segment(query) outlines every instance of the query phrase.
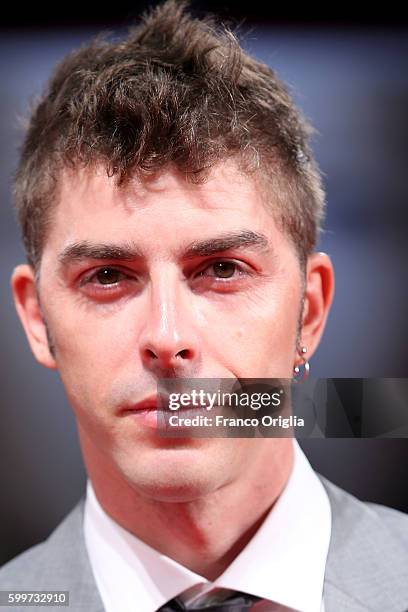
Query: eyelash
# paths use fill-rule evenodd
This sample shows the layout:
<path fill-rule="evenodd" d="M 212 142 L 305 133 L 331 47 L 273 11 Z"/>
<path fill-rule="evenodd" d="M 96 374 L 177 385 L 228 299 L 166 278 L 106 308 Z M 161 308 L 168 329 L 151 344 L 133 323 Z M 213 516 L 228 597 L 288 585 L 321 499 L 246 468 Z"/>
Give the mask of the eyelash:
<path fill-rule="evenodd" d="M 235 267 L 235 271 L 238 275 L 247 276 L 252 273 L 242 265 L 234 260 L 223 259 L 219 259 L 211 262 L 205 266 L 202 270 L 197 273 L 196 278 L 204 276 L 203 272 L 218 264 L 222 263 L 227 264 L 231 264 Z M 217 277 L 214 275 L 207 275 L 211 278 L 217 279 L 218 282 L 225 282 L 223 283 L 230 282 L 236 280 L 236 276 L 223 278 L 221 277 Z"/>
<path fill-rule="evenodd" d="M 90 274 L 85 276 L 80 282 L 80 287 L 90 284 L 94 284 L 100 287 L 105 287 L 108 289 L 116 286 L 119 284 L 120 280 L 116 282 L 104 285 L 103 283 L 92 283 L 93 280 L 97 278 L 97 275 L 101 272 L 105 270 L 109 270 L 114 272 L 118 272 L 123 277 L 121 280 L 127 280 L 131 279 L 131 276 L 118 268 L 114 266 L 104 266 L 94 271 Z"/>
<path fill-rule="evenodd" d="M 81 287 L 89 284 L 93 284 L 100 289 L 97 290 L 108 291 L 117 288 L 120 282 L 124 280 L 132 280 L 132 276 L 119 268 L 112 266 L 102 266 L 83 278 L 80 282 Z M 201 277 L 213 278 L 218 283 L 227 284 L 237 280 L 237 275 L 230 277 L 222 278 L 215 275 L 205 275 L 204 272 L 217 264 L 223 263 L 226 264 L 231 264 L 235 266 L 234 272 L 237 272 L 238 276 L 249 276 L 253 273 L 235 260 L 225 259 L 218 259 L 209 263 L 196 274 L 194 280 Z M 93 283 L 99 273 L 104 270 L 108 270 L 117 272 L 123 277 L 115 283 L 108 283 L 105 285 L 102 283 Z"/>

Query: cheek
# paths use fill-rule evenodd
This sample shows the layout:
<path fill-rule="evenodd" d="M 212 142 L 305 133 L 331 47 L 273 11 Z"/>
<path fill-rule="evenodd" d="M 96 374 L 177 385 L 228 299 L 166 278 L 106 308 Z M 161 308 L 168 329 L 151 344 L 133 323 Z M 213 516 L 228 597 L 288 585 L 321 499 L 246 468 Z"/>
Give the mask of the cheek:
<path fill-rule="evenodd" d="M 125 369 L 129 360 L 125 356 L 126 341 L 129 345 L 129 334 L 123 333 L 123 319 L 112 314 L 98 315 L 93 311 L 85 311 L 80 308 L 67 308 L 62 316 L 49 316 L 49 325 L 55 346 L 57 362 L 60 376 L 71 404 L 75 410 L 82 410 L 91 412 L 100 410 L 100 406 L 105 403 L 105 399 L 114 378 L 120 370 Z M 57 308 L 54 312 L 60 312 Z"/>
<path fill-rule="evenodd" d="M 292 372 L 300 305 L 299 291 L 287 292 L 275 290 L 268 292 L 268 295 L 245 297 L 241 296 L 224 302 L 223 307 L 216 308 L 208 304 L 205 313 L 205 328 L 212 331 L 207 337 L 209 351 L 216 355 L 217 360 L 228 368 L 235 376 L 260 377 L 292 377 Z"/>
<path fill-rule="evenodd" d="M 94 304 L 85 305 L 69 304 L 61 316 L 59 316 L 60 309 L 54 308 L 50 320 L 59 359 L 65 366 L 70 367 L 95 369 L 100 364 L 112 361 L 117 356 L 119 360 L 122 356 L 123 347 L 128 339 L 131 330 L 130 319 L 123 308 L 101 307 Z"/>

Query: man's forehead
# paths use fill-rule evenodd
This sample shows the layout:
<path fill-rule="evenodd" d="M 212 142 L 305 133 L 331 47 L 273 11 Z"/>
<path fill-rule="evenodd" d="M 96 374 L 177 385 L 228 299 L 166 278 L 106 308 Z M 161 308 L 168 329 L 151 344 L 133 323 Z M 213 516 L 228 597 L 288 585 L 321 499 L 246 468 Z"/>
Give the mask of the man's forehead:
<path fill-rule="evenodd" d="M 124 188 L 118 188 L 114 177 L 108 176 L 104 167 L 100 166 L 94 169 L 68 170 L 64 172 L 54 218 L 47 241 L 53 253 L 62 265 L 85 259 L 120 259 L 124 260 L 141 259 L 149 252 L 158 254 L 166 249 L 186 259 L 239 249 L 248 249 L 266 253 L 272 249 L 276 251 L 284 238 L 274 222 L 272 213 L 266 210 L 262 199 L 252 181 L 245 177 L 231 164 L 215 168 L 204 184 L 191 184 L 178 172 L 171 168 L 143 181 L 135 178 Z"/>
<path fill-rule="evenodd" d="M 195 182 L 187 175 L 171 165 L 150 175 L 144 176 L 134 173 L 119 186 L 116 175 L 109 175 L 105 167 L 101 165 L 83 168 L 64 168 L 61 173 L 58 202 L 65 207 L 86 208 L 90 210 L 96 207 L 100 210 L 113 205 L 120 206 L 130 211 L 136 207 L 140 209 L 153 202 L 163 202 L 169 200 L 188 200 L 189 204 L 203 208 L 216 208 L 222 206 L 233 208 L 235 204 L 245 204 L 249 208 L 262 202 L 261 191 L 254 177 L 243 174 L 235 163 L 227 160 L 211 168 L 202 181 Z"/>

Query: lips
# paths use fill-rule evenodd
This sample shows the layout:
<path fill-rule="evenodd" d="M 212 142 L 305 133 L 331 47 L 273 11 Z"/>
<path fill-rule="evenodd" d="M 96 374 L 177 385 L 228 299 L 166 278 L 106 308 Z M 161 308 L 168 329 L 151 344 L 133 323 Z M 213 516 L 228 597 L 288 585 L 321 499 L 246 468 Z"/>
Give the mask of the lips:
<path fill-rule="evenodd" d="M 120 412 L 135 412 L 153 410 L 168 410 L 171 412 L 175 412 L 174 410 L 170 410 L 169 405 L 170 401 L 168 396 L 162 395 L 152 395 L 131 406 L 127 406 Z M 202 410 L 206 408 L 206 404 L 201 404 L 198 406 L 192 402 L 188 403 L 184 401 L 182 405 L 177 408 L 177 412 L 192 410 Z"/>
<path fill-rule="evenodd" d="M 158 430 L 168 430 L 167 423 L 167 417 L 175 412 L 169 408 L 169 399 L 165 396 L 161 394 L 159 395 L 155 394 L 144 399 L 137 403 L 122 408 L 119 414 L 123 417 L 127 416 L 132 421 L 136 422 L 140 426 L 157 431 Z M 183 415 L 193 417 L 202 412 L 202 408 L 198 408 L 192 405 L 180 407 L 177 412 L 183 412 Z M 164 411 L 169 414 L 163 418 L 163 413 L 160 418 L 160 411 Z M 177 429 L 183 429 L 182 426 Z"/>
<path fill-rule="evenodd" d="M 146 411 L 155 411 L 159 409 L 166 409 L 167 407 L 165 401 L 157 395 L 152 395 L 131 406 L 127 407 L 121 411 L 124 413 L 130 413 Z"/>
<path fill-rule="evenodd" d="M 121 414 L 125 415 L 126 414 L 156 411 L 167 411 L 174 413 L 175 411 L 169 409 L 169 398 L 162 394 L 160 395 L 155 394 L 146 398 L 135 404 L 130 406 L 127 406 L 121 410 Z M 185 403 L 181 407 L 180 405 L 176 412 L 201 412 L 205 409 L 205 405 L 198 406 L 192 403 L 187 404 Z"/>

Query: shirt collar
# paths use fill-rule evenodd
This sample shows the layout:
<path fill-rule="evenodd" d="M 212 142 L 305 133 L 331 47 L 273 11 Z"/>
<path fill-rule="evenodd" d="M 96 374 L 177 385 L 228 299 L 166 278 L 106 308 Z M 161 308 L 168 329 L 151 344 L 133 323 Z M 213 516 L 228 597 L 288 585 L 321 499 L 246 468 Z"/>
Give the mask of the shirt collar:
<path fill-rule="evenodd" d="M 294 466 L 287 484 L 266 519 L 250 541 L 217 581 L 217 585 L 229 588 L 239 585 L 240 590 L 274 601 L 303 612 L 319 612 L 321 608 L 325 569 L 331 533 L 331 509 L 329 499 L 320 480 L 313 470 L 296 440 L 294 446 Z"/>
<path fill-rule="evenodd" d="M 197 584 L 202 584 L 205 590 L 217 587 L 242 591 L 273 601 L 302 612 L 320 612 L 326 562 L 331 532 L 331 512 L 329 500 L 324 488 L 298 444 L 294 440 L 294 466 L 286 486 L 259 529 L 247 545 L 218 579 L 212 583 L 147 545 L 110 518 L 100 505 L 88 479 L 84 519 L 85 540 L 96 582 L 107 612 L 113 612 L 119 609 L 123 612 L 152 612 L 177 595 Z"/>

